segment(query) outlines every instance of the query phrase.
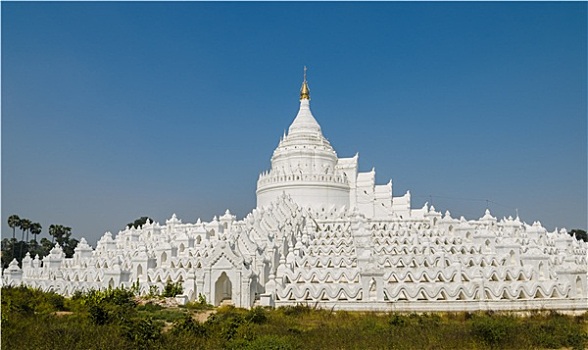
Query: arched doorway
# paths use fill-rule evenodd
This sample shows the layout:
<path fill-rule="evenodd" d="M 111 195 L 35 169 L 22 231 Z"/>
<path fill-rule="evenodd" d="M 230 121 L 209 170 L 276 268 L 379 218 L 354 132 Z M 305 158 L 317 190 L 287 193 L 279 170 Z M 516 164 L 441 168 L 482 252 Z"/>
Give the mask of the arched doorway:
<path fill-rule="evenodd" d="M 226 273 L 227 272 L 222 272 L 215 284 L 215 300 L 214 305 L 216 306 L 220 305 L 222 301 L 227 300 L 232 300 L 232 284 Z"/>

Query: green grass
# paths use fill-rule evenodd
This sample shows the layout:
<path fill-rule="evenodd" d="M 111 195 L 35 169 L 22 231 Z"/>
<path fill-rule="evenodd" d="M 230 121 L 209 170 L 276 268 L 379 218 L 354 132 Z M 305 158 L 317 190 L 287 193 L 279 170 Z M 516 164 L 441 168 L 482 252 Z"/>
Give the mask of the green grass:
<path fill-rule="evenodd" d="M 70 299 L 24 287 L 2 289 L 2 346 L 8 349 L 289 349 L 562 349 L 585 349 L 588 345 L 588 315 L 568 316 L 552 312 L 535 312 L 524 317 L 506 313 L 437 313 L 411 314 L 332 311 L 301 306 L 272 309 L 256 308 L 248 310 L 224 306 L 216 309 L 206 322 L 201 323 L 195 320 L 196 314 L 208 308 L 203 307 L 165 308 L 152 304 L 138 305 L 132 301 L 131 294 L 121 290 L 93 292 Z M 56 311 L 68 311 L 72 313 L 57 315 Z"/>

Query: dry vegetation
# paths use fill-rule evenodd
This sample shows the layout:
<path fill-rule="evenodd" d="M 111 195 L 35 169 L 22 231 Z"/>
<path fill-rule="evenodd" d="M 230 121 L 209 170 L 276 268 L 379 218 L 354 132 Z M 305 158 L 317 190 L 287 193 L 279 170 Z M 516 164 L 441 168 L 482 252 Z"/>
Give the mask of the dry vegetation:
<path fill-rule="evenodd" d="M 163 307 L 155 303 L 139 304 L 131 291 L 118 289 L 103 291 L 94 291 L 69 298 L 24 287 L 4 287 L 2 291 L 2 347 L 8 349 L 270 349 L 539 349 L 585 349 L 588 345 L 588 315 L 568 316 L 550 312 L 532 312 L 523 317 L 510 314 L 475 313 L 413 314 L 335 312 L 303 306 L 269 309 L 257 308 L 246 310 L 226 306 L 211 310 L 204 300 L 181 307 Z"/>

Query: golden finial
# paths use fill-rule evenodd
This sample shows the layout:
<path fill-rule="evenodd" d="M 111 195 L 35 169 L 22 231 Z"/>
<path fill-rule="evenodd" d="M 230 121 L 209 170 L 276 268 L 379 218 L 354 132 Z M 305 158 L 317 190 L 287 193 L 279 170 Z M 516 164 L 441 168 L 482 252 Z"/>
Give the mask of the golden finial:
<path fill-rule="evenodd" d="M 302 86 L 300 92 L 300 100 L 307 99 L 305 100 L 310 100 L 310 90 L 307 83 L 306 74 L 307 68 L 308 67 L 304 66 L 304 78 Z"/>

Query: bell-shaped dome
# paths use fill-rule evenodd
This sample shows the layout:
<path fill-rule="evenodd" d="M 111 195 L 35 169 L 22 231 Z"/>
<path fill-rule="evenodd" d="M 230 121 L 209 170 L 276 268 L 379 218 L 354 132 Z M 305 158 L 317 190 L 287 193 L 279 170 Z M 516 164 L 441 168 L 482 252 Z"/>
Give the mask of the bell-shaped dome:
<path fill-rule="evenodd" d="M 321 133 L 321 129 L 320 126 L 312 114 L 310 107 L 310 103 L 309 99 L 301 99 L 300 104 L 300 108 L 296 117 L 293 122 L 290 126 L 288 132 L 289 134 L 306 133 Z"/>
<path fill-rule="evenodd" d="M 312 135 L 312 134 L 316 133 L 320 134 L 321 130 L 320 126 L 316 120 L 313 116 L 310 107 L 310 89 L 306 77 L 306 70 L 308 69 L 304 66 L 304 79 L 300 91 L 300 108 L 298 114 L 289 128 L 289 134 L 306 133 L 310 133 L 312 136 L 319 136 L 317 135 Z"/>

